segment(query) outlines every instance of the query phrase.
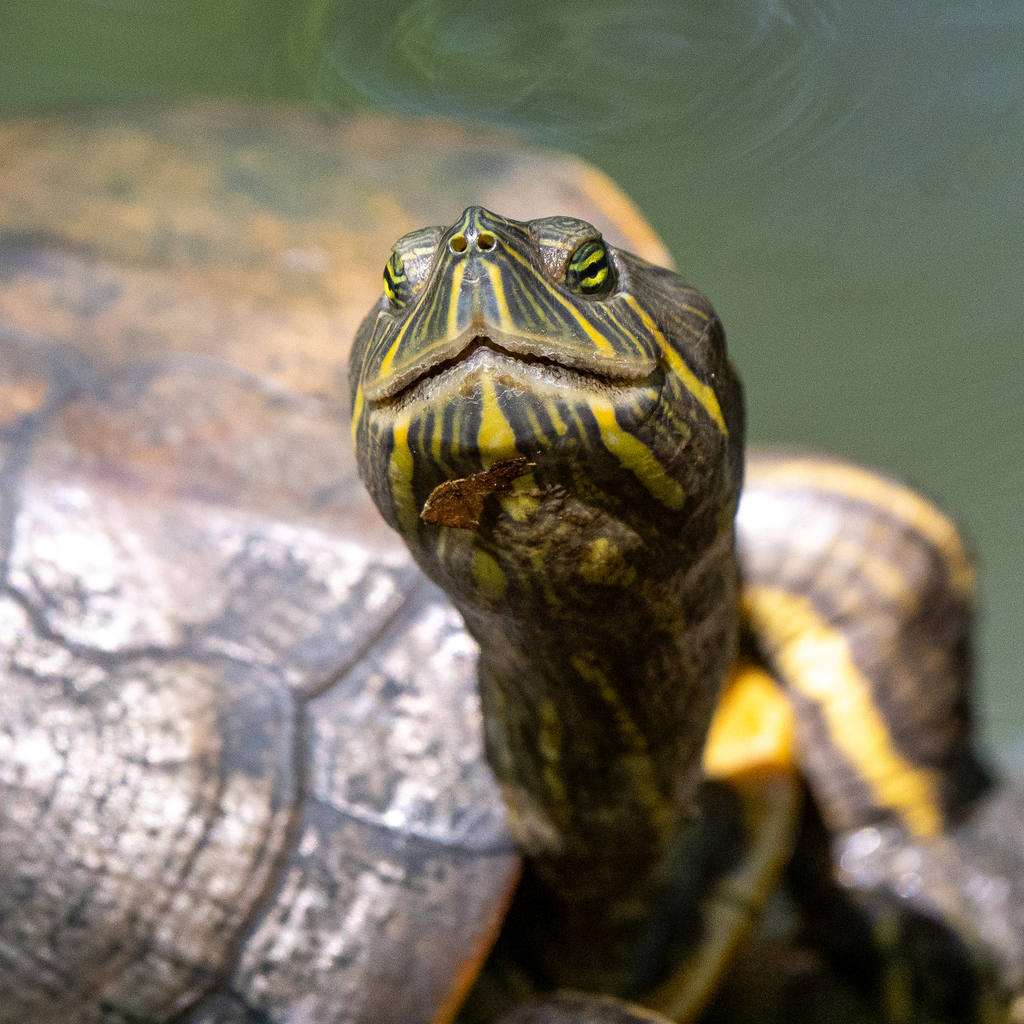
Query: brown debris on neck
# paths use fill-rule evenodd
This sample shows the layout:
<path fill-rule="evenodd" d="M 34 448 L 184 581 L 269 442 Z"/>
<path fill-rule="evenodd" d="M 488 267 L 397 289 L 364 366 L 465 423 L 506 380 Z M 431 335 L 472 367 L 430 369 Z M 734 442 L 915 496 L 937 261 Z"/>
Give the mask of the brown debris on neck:
<path fill-rule="evenodd" d="M 521 456 L 517 458 L 498 460 L 487 470 L 463 478 L 447 481 L 437 486 L 430 494 L 420 514 L 422 521 L 432 524 L 460 529 L 475 529 L 479 524 L 485 500 L 491 495 L 503 495 L 509 492 L 514 481 L 530 472 L 537 465 Z"/>

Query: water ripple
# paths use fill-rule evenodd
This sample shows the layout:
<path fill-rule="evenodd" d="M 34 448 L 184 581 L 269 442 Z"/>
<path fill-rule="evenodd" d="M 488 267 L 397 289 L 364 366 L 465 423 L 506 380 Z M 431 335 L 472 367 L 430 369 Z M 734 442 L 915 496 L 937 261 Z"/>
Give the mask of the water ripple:
<path fill-rule="evenodd" d="M 581 5 L 412 0 L 384 31 L 368 4 L 346 3 L 336 10 L 322 69 L 321 88 L 328 98 L 336 90 L 353 90 L 367 100 L 396 109 L 514 126 L 540 140 L 589 151 L 625 138 L 639 145 L 673 135 L 705 158 L 762 162 L 789 159 L 832 133 L 858 105 L 848 91 L 848 75 L 840 89 L 834 74 L 849 17 L 837 3 L 770 0 L 713 4 L 649 3 L 638 9 L 603 0 Z"/>

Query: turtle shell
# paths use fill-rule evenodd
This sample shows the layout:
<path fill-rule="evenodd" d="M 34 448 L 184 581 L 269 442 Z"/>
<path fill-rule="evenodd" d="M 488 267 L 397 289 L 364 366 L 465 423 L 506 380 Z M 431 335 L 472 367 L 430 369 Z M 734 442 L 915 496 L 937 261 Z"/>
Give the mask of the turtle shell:
<path fill-rule="evenodd" d="M 512 136 L 439 124 L 217 103 L 177 108 L 78 114 L 0 124 L 0 527 L 4 564 L 0 610 L 0 1020 L 7 1022 L 411 1022 L 447 1019 L 499 923 L 518 869 L 496 785 L 483 759 L 474 681 L 476 650 L 444 596 L 427 583 L 373 508 L 356 477 L 344 378 L 351 337 L 380 288 L 391 241 L 422 223 L 447 223 L 471 201 L 523 218 L 560 211 L 590 220 L 612 241 L 661 264 L 669 258 L 643 220 L 602 174 L 576 159 L 523 149 Z"/>

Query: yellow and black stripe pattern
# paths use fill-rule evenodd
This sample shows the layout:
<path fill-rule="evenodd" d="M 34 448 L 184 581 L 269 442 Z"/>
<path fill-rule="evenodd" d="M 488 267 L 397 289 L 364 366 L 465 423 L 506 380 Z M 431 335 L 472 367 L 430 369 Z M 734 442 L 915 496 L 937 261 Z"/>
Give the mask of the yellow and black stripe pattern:
<path fill-rule="evenodd" d="M 716 454 L 730 449 L 728 489 L 739 486 L 740 393 L 724 355 L 719 324 L 706 300 L 675 275 L 608 247 L 591 225 L 569 218 L 550 218 L 524 225 L 473 207 L 450 229 L 426 229 L 400 239 L 384 273 L 385 299 L 363 324 L 352 357 L 354 433 L 365 478 L 387 518 L 406 535 L 416 530 L 424 501 L 439 483 L 485 471 L 502 459 L 588 452 L 631 479 L 632 500 L 677 512 L 706 485 L 693 477 L 693 467 L 719 464 Z"/>
<path fill-rule="evenodd" d="M 734 660 L 737 630 L 733 519 L 742 479 L 743 411 L 740 384 L 727 358 L 722 327 L 706 298 L 675 275 L 606 244 L 591 224 L 563 216 L 516 223 L 474 206 L 449 228 L 416 233 L 398 241 L 385 278 L 386 294 L 360 327 L 352 352 L 353 431 L 361 475 L 384 517 L 401 533 L 421 566 L 455 603 L 481 648 L 479 672 L 489 759 L 507 793 L 511 825 L 544 885 L 545 936 L 537 936 L 533 954 L 557 967 L 560 984 L 627 987 L 654 905 L 665 897 L 665 861 L 676 847 L 698 779 L 700 755 L 718 691 Z M 439 515 L 463 495 L 468 507 Z"/>
<path fill-rule="evenodd" d="M 605 246 L 600 241 L 587 241 L 578 246 L 571 256 L 566 269 L 566 285 L 570 290 L 589 297 L 600 297 L 610 293 L 615 283 L 614 275 Z"/>
<path fill-rule="evenodd" d="M 431 229 L 400 239 L 385 272 L 386 307 L 381 310 L 372 341 L 364 354 L 364 394 L 371 402 L 392 397 L 429 370 L 458 356 L 475 335 L 483 334 L 522 357 L 551 358 L 566 366 L 618 379 L 643 380 L 656 366 L 658 344 L 625 290 L 609 301 L 588 306 L 576 297 L 606 294 L 612 281 L 607 262 L 600 286 L 588 273 L 588 265 L 607 251 L 591 226 L 558 217 L 559 225 L 578 225 L 567 237 L 555 238 L 550 230 L 534 239 L 527 225 L 505 220 L 476 208 L 425 253 Z M 563 288 L 544 273 L 557 261 Z M 398 293 L 386 282 L 400 281 Z M 593 274 L 601 278 L 600 266 L 592 267 Z"/>
<path fill-rule="evenodd" d="M 956 845 L 950 824 L 969 811 L 990 782 L 973 749 L 969 649 L 975 573 L 953 524 L 933 506 L 900 483 L 838 461 L 809 456 L 757 455 L 748 460 L 748 482 L 736 517 L 743 467 L 743 400 L 717 317 L 705 298 L 676 275 L 607 245 L 591 224 L 560 216 L 520 224 L 473 206 L 452 227 L 423 229 L 398 241 L 384 274 L 384 297 L 362 324 L 351 355 L 353 430 L 360 472 L 383 516 L 401 533 L 421 566 L 455 603 L 480 646 L 479 676 L 489 759 L 507 794 L 512 828 L 531 860 L 538 895 L 528 949 L 552 984 L 628 991 L 659 982 L 636 958 L 660 931 L 658 909 L 687 896 L 688 874 L 669 867 L 689 840 L 685 809 L 694 798 L 700 758 L 722 682 L 735 661 L 741 628 L 754 655 L 780 683 L 795 725 L 797 760 L 835 835 L 885 823 L 917 842 Z M 764 870 L 751 875 L 752 907 L 786 846 L 783 836 L 762 844 Z M 710 985 L 725 952 L 680 977 Z M 722 951 L 736 944 L 732 924 L 719 937 Z M 784 799 L 780 830 L 787 828 L 792 806 Z M 745 768 L 732 770 L 742 790 Z"/>
<path fill-rule="evenodd" d="M 939 509 L 900 482 L 856 466 L 820 456 L 761 453 L 748 457 L 748 478 L 736 522 L 743 581 L 741 607 L 760 652 L 785 686 L 797 715 L 801 765 L 832 828 L 841 833 L 888 820 L 920 840 L 935 839 L 985 785 L 985 775 L 972 749 L 969 643 L 974 599 L 974 568 L 954 525 Z"/>

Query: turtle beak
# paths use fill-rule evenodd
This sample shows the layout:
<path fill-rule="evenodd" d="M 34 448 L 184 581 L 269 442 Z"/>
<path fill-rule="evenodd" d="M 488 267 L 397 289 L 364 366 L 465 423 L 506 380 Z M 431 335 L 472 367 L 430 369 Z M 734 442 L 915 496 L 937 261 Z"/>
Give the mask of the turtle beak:
<path fill-rule="evenodd" d="M 382 313 L 378 333 L 364 363 L 363 393 L 371 403 L 388 401 L 443 365 L 454 363 L 483 342 L 524 360 L 538 360 L 614 380 L 643 380 L 656 368 L 658 347 L 652 342 L 638 344 L 635 331 L 623 331 L 624 315 L 618 319 L 596 308 L 582 309 L 548 278 L 527 225 L 501 218 L 480 207 L 471 207 L 439 240 L 434 266 L 417 302 L 403 315 L 388 321 Z M 617 344 L 608 339 L 617 335 Z"/>

